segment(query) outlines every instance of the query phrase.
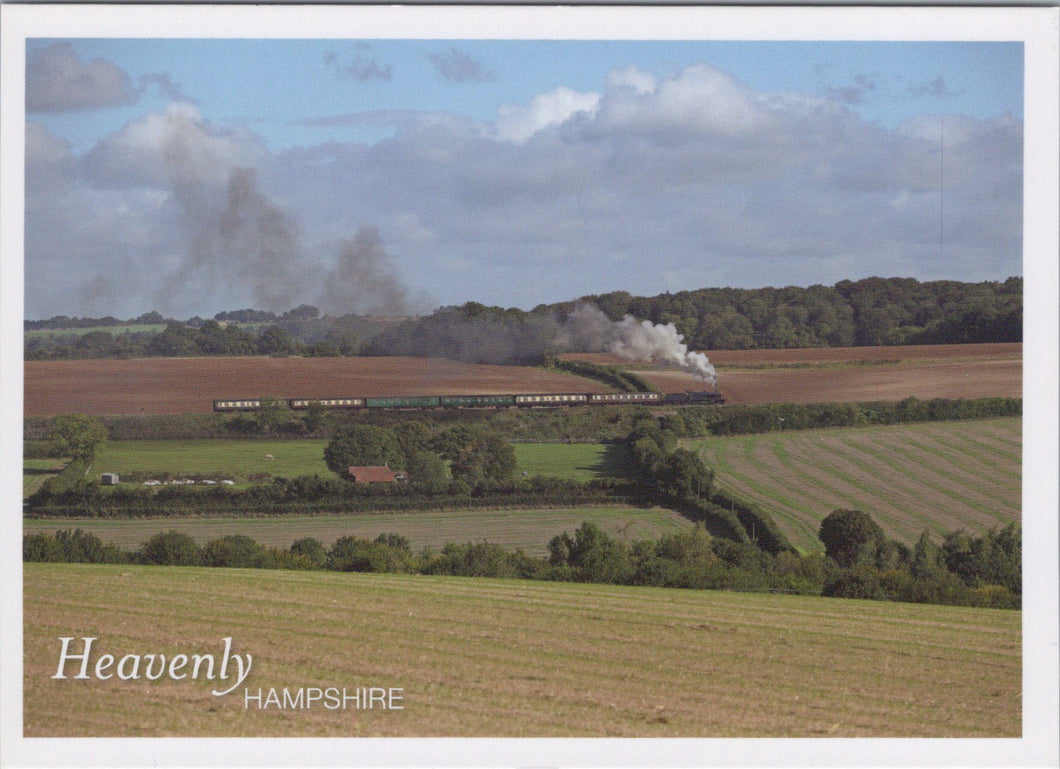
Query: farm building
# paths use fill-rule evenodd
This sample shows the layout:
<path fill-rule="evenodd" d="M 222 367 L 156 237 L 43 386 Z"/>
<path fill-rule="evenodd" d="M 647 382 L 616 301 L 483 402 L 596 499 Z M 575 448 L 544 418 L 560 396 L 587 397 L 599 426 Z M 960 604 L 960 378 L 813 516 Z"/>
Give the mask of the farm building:
<path fill-rule="evenodd" d="M 119 478 L 118 474 L 112 473 L 103 473 L 101 476 L 101 484 L 106 486 L 117 485 L 119 482 Z"/>
<path fill-rule="evenodd" d="M 405 475 L 401 471 L 396 472 L 387 466 L 348 466 L 348 473 L 355 483 L 390 483 L 405 480 Z"/>

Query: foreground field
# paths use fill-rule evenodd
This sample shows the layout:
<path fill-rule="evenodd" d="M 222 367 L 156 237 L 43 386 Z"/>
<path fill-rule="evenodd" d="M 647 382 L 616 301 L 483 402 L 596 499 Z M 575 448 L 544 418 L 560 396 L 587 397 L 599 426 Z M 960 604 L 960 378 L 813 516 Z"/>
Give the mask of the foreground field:
<path fill-rule="evenodd" d="M 473 579 L 183 568 L 27 564 L 25 570 L 24 728 L 26 736 L 511 736 L 719 737 L 724 736 L 1019 736 L 1021 728 L 1021 613 L 834 599 Z M 224 637 L 232 636 L 234 651 L 254 656 L 251 673 L 243 685 L 227 696 L 213 697 L 209 681 L 55 680 L 61 636 L 97 636 L 98 653 L 221 654 Z M 247 710 L 243 690 L 309 687 L 401 687 L 404 710 Z"/>
<path fill-rule="evenodd" d="M 100 537 L 104 542 L 130 550 L 138 548 L 154 534 L 172 529 L 192 536 L 200 545 L 224 535 L 243 534 L 266 546 L 286 548 L 301 537 L 310 536 L 329 546 L 340 536 L 349 535 L 372 539 L 383 533 L 398 533 L 407 538 L 416 552 L 427 546 L 437 552 L 447 543 L 489 542 L 509 548 L 522 548 L 528 555 L 545 556 L 549 539 L 565 531 L 574 531 L 584 520 L 595 523 L 610 536 L 623 540 L 654 539 L 691 528 L 691 522 L 675 512 L 661 508 L 643 509 L 615 508 L 577 508 L 534 510 L 483 510 L 372 514 L 368 515 L 288 515 L 272 517 L 199 517 L 155 519 L 24 519 L 23 531 L 27 534 L 79 528 Z"/>
<path fill-rule="evenodd" d="M 706 439 L 689 442 L 715 471 L 717 485 L 769 512 L 794 546 L 809 551 L 824 549 L 817 536 L 820 521 L 835 508 L 857 508 L 871 515 L 889 536 L 912 545 L 925 529 L 938 537 L 960 528 L 978 534 L 1021 520 L 1021 466 L 1022 422 L 1017 417 L 971 421 L 931 423 L 883 427 L 804 431 Z"/>

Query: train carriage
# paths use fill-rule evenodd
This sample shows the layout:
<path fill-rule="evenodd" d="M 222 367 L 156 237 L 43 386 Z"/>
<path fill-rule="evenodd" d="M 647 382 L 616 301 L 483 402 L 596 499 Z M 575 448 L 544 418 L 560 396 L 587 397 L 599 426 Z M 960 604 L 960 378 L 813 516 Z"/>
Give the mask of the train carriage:
<path fill-rule="evenodd" d="M 213 400 L 213 407 L 214 411 L 251 411 L 261 409 L 261 399 L 226 399 L 224 400 Z"/>
<path fill-rule="evenodd" d="M 589 395 L 589 402 L 592 404 L 616 404 L 639 403 L 650 403 L 659 401 L 661 397 L 659 393 L 651 392 L 623 392 L 619 393 L 594 393 Z"/>
<path fill-rule="evenodd" d="M 516 396 L 501 394 L 485 394 L 481 395 L 465 395 L 439 396 L 440 406 L 469 408 L 482 407 L 497 407 L 514 406 Z"/>
<path fill-rule="evenodd" d="M 398 396 L 396 397 L 370 397 L 365 399 L 365 406 L 368 408 L 408 408 L 412 409 L 419 408 L 431 408 L 440 406 L 440 396 Z"/>
<path fill-rule="evenodd" d="M 571 405 L 581 403 L 587 403 L 589 399 L 588 394 L 582 393 L 550 393 L 546 394 L 523 394 L 514 396 L 515 404 L 519 406 L 544 406 Z"/>
<path fill-rule="evenodd" d="M 289 399 L 288 404 L 291 409 L 296 410 L 300 410 L 309 408 L 315 405 L 327 408 L 360 408 L 365 406 L 365 399 L 357 397 L 341 397 L 339 398 L 295 398 Z"/>

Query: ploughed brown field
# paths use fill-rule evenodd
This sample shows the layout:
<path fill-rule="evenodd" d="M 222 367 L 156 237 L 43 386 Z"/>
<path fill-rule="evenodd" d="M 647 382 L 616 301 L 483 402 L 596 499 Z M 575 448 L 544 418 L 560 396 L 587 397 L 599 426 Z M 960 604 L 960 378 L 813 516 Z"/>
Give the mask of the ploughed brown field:
<path fill-rule="evenodd" d="M 67 413 L 107 415 L 195 413 L 211 412 L 214 399 L 364 396 L 445 395 L 502 393 L 605 392 L 606 386 L 582 378 L 531 367 L 468 364 L 442 359 L 395 357 L 329 358 L 218 357 L 214 358 L 148 358 L 121 360 L 26 361 L 24 415 L 45 416 Z"/>
<path fill-rule="evenodd" d="M 910 397 L 923 399 L 942 398 L 1022 397 L 1022 343 L 991 343 L 980 344 L 723 351 L 704 351 L 719 373 L 718 387 L 729 404 L 755 404 L 781 402 L 806 403 L 869 401 L 895 401 Z M 637 372 L 665 392 L 702 389 L 703 385 L 686 373 L 671 369 L 646 368 Z M 621 358 L 604 354 L 569 356 L 600 363 L 621 364 Z"/>
<path fill-rule="evenodd" d="M 47 416 L 73 412 L 106 415 L 208 412 L 215 398 L 312 397 L 606 391 L 606 386 L 586 379 L 531 367 L 468 364 L 442 359 L 391 357 L 359 358 L 151 358 L 124 360 L 32 361 L 25 362 L 25 416 Z M 719 389 L 730 404 L 837 402 L 939 398 L 1020 397 L 1022 393 L 1022 344 L 988 344 L 728 351 L 706 351 L 719 372 Z M 631 364 L 611 355 L 571 355 L 568 357 L 634 367 L 665 393 L 702 389 L 705 385 L 682 371 Z"/>

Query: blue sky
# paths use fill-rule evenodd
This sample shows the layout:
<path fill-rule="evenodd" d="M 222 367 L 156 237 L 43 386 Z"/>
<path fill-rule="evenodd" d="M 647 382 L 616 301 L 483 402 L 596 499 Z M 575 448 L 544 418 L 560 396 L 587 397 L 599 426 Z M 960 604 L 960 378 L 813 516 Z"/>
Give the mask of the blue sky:
<path fill-rule="evenodd" d="M 959 113 L 983 119 L 1006 113 L 1023 118 L 1022 43 L 947 42 L 764 42 L 436 40 L 203 40 L 135 39 L 55 40 L 29 40 L 28 56 L 60 42 L 70 45 L 82 61 L 103 58 L 135 76 L 164 73 L 171 83 L 220 125 L 246 124 L 265 138 L 273 149 L 350 138 L 348 132 L 301 126 L 299 121 L 374 110 L 448 111 L 482 120 L 494 119 L 499 105 L 522 103 L 561 84 L 577 91 L 601 91 L 611 70 L 633 65 L 660 78 L 674 74 L 694 62 L 708 62 L 761 92 L 795 91 L 835 99 L 865 118 L 890 128 L 927 111 Z M 163 109 L 169 97 L 154 86 L 134 106 L 102 110 L 37 114 L 37 118 L 83 151 L 147 109 Z M 470 64 L 463 78 L 441 70 L 447 60 L 459 65 L 462 54 Z"/>
<path fill-rule="evenodd" d="M 765 42 L 429 40 L 167 40 L 118 38 L 27 40 L 26 315 L 137 314 L 155 308 L 184 318 L 247 306 L 284 310 L 307 301 L 329 312 L 419 311 L 469 300 L 524 308 L 619 289 L 645 294 L 713 286 L 811 285 L 876 274 L 932 279 L 995 280 L 1021 273 L 1023 94 L 1023 44 L 1016 42 Z M 114 274 L 131 279 L 137 291 L 117 290 Z"/>

